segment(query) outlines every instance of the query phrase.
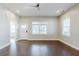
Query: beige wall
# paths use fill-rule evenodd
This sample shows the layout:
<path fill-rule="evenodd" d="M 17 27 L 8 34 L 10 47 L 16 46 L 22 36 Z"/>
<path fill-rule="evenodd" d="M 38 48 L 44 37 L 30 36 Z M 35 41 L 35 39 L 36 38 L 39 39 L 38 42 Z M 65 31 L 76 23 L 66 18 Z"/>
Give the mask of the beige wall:
<path fill-rule="evenodd" d="M 76 5 L 76 6 L 71 9 L 63 15 L 60 17 L 60 34 L 61 41 L 63 41 L 70 45 L 71 46 L 79 50 L 79 4 Z M 63 36 L 62 33 L 62 27 L 61 26 L 62 26 L 61 22 L 66 18 L 64 17 L 70 17 L 70 24 L 71 28 L 70 26 L 71 35 L 67 37 L 68 36 Z"/>
<path fill-rule="evenodd" d="M 28 27 L 29 31 L 28 30 L 29 34 L 28 35 L 29 39 L 49 39 L 47 38 L 52 39 L 57 39 L 58 37 L 58 19 L 55 17 L 21 17 L 19 21 L 20 25 L 19 23 L 19 29 L 21 28 L 21 24 L 25 24 L 28 25 L 29 29 Z M 47 22 L 48 22 L 48 34 L 46 35 L 34 35 L 30 32 L 32 32 L 32 23 L 33 21 L 44 22 L 42 21 Z M 20 39 L 20 35 L 19 33 L 19 37 Z M 20 30 L 19 31 L 20 34 Z"/>

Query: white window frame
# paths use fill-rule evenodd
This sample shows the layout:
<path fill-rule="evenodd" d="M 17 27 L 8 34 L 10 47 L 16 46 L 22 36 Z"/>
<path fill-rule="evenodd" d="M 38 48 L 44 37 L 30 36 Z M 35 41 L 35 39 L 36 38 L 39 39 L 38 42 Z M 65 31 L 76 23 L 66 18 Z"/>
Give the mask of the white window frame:
<path fill-rule="evenodd" d="M 38 33 L 33 33 L 33 31 L 32 32 L 32 34 L 38 34 L 42 35 L 43 34 L 47 34 L 48 26 L 46 32 L 46 33 L 41 32 L 41 27 L 42 25 L 46 25 L 47 27 L 47 23 L 42 24 L 44 23 L 41 24 L 39 21 L 38 23 L 34 24 L 33 22 L 32 25 L 32 30 L 33 30 L 33 25 L 38 25 L 39 27 Z"/>
<path fill-rule="evenodd" d="M 38 25 L 39 27 L 39 24 L 32 24 L 32 34 L 39 34 L 39 30 L 38 28 L 38 33 L 34 33 L 33 31 L 33 27 L 34 25 Z"/>
<path fill-rule="evenodd" d="M 40 29 L 39 27 L 40 31 L 39 29 L 41 35 L 42 34 L 47 34 L 47 29 L 45 32 L 41 32 L 41 26 L 44 25 L 45 25 L 48 30 L 47 25 L 48 24 L 40 24 Z"/>
<path fill-rule="evenodd" d="M 68 17 L 62 20 L 62 34 L 65 36 L 70 36 L 70 18 Z"/>

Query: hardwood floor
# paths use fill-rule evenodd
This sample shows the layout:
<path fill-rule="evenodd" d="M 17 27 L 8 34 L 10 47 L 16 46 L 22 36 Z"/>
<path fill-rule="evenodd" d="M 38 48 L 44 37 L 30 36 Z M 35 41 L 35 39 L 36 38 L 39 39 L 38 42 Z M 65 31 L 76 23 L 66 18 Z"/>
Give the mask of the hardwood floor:
<path fill-rule="evenodd" d="M 12 41 L 10 46 L 7 47 L 1 50 L 0 51 L 0 56 L 79 56 L 79 51 L 77 51 L 74 49 L 58 41 L 27 41 L 23 40 L 21 41 L 17 41 L 15 44 L 15 41 Z"/>

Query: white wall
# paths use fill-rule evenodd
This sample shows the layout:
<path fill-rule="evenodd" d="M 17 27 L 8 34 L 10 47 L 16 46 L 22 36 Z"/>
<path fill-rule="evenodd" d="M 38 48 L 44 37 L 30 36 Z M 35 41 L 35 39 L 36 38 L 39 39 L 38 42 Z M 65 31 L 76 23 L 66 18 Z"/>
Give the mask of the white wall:
<path fill-rule="evenodd" d="M 10 21 L 11 23 L 13 19 L 14 20 L 16 17 L 15 18 L 16 15 L 11 12 L 3 7 L 0 6 L 0 49 L 1 49 L 9 45 L 10 43 L 10 38 L 11 40 L 10 36 L 11 32 L 10 34 Z M 13 17 L 13 15 L 14 15 L 14 16 Z"/>
<path fill-rule="evenodd" d="M 62 41 L 77 49 L 79 50 L 79 4 L 76 5 L 76 6 L 71 9 L 63 15 L 60 17 L 60 34 L 61 41 Z M 70 17 L 70 27 L 71 25 L 70 29 L 71 33 L 69 37 L 65 36 L 62 35 L 62 27 L 61 26 L 62 26 L 61 22 L 66 18 L 64 17 Z"/>
<path fill-rule="evenodd" d="M 18 24 L 19 16 L 16 15 L 10 12 L 8 12 L 10 21 L 10 37 L 13 38 L 18 39 Z M 12 32 L 11 28 L 13 27 L 11 26 L 15 26 L 15 30 L 14 28 L 15 32 Z"/>
<path fill-rule="evenodd" d="M 28 27 L 29 32 L 28 30 L 29 33 L 28 34 L 28 39 L 57 39 L 58 37 L 58 26 L 57 28 L 58 24 L 58 19 L 55 17 L 21 17 L 19 21 L 20 23 L 19 24 L 19 39 L 23 39 L 21 38 L 20 37 L 21 36 L 20 33 L 21 25 L 24 24 L 28 25 L 29 29 Z M 32 23 L 33 21 L 44 22 L 42 21 L 47 22 L 48 22 L 48 34 L 46 35 L 33 35 L 32 32 Z"/>
<path fill-rule="evenodd" d="M 1 7 L 0 8 L 0 48 L 1 48 L 5 45 L 9 44 L 10 42 L 10 19 L 9 21 L 7 14 L 8 16 L 7 12 L 9 12 Z"/>

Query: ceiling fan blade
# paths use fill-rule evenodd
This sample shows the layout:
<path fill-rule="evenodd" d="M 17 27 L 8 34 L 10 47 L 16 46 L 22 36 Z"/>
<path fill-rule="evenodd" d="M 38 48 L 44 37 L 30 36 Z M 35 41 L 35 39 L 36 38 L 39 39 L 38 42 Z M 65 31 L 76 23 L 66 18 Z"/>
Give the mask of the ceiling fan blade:
<path fill-rule="evenodd" d="M 36 6 L 31 6 L 34 7 L 38 7 Z"/>

